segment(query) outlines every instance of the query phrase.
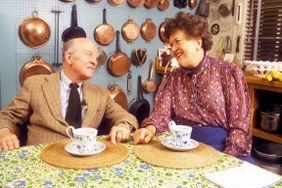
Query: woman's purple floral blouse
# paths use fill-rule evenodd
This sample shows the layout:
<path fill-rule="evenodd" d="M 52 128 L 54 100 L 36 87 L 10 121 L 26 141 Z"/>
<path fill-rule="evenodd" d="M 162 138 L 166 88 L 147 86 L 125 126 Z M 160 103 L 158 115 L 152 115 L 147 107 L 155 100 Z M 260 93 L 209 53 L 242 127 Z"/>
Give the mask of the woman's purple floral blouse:
<path fill-rule="evenodd" d="M 188 70 L 180 68 L 171 73 L 167 73 L 164 77 L 156 95 L 154 108 L 149 118 L 145 119 L 142 124 L 142 127 L 152 124 L 157 128 L 157 132 L 168 131 L 168 121 L 172 119 L 178 124 L 182 124 L 189 125 L 193 127 L 209 125 L 217 127 L 221 127 L 229 131 L 225 143 L 225 148 L 224 152 L 234 156 L 245 156 L 249 154 L 251 149 L 252 141 L 250 123 L 250 109 L 251 104 L 248 87 L 242 71 L 236 66 L 230 63 L 214 59 L 206 55 L 202 62 L 196 68 Z"/>

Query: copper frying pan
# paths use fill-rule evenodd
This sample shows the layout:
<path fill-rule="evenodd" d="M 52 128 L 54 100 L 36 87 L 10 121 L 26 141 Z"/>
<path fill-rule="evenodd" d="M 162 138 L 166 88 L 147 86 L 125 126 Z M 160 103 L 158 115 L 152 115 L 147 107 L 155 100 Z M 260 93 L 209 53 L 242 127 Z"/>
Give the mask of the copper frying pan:
<path fill-rule="evenodd" d="M 168 9 L 169 5 L 169 0 L 159 0 L 159 2 L 157 6 L 158 10 L 163 11 L 167 9 Z"/>
<path fill-rule="evenodd" d="M 119 31 L 116 31 L 116 38 L 117 42 L 116 51 L 109 59 L 108 62 L 108 68 L 111 73 L 115 76 L 121 76 L 125 74 L 130 70 L 131 64 L 130 58 L 124 53 L 121 51 L 120 46 L 120 41 L 119 37 L 120 33 Z"/>
<path fill-rule="evenodd" d="M 20 71 L 19 78 L 19 79 L 21 86 L 22 86 L 26 78 L 33 75 L 44 74 L 49 74 L 54 73 L 54 70 L 52 66 L 46 62 L 42 60 L 40 55 L 34 55 L 32 58 L 32 60 L 24 64 Z"/>
<path fill-rule="evenodd" d="M 158 5 L 159 1 L 160 0 L 145 0 L 144 5 L 146 6 L 144 7 L 150 8 L 148 9 L 154 8 Z"/>
<path fill-rule="evenodd" d="M 128 19 L 128 21 L 123 25 L 121 29 L 122 33 L 122 36 L 124 40 L 130 43 L 134 41 L 139 37 L 140 31 L 139 27 L 138 26 L 132 19 Z"/>
<path fill-rule="evenodd" d="M 168 22 L 167 23 L 168 19 L 166 18 L 164 22 L 162 22 L 159 28 L 159 36 L 162 42 L 167 43 L 169 42 L 169 39 L 166 37 L 165 32 L 165 28 Z"/>
<path fill-rule="evenodd" d="M 157 27 L 156 26 L 152 21 L 150 18 L 147 18 L 145 22 L 141 25 L 141 35 L 143 39 L 147 41 L 151 41 L 156 35 L 157 31 Z"/>
<path fill-rule="evenodd" d="M 123 109 L 127 110 L 127 98 L 125 94 L 122 89 L 118 85 L 114 84 L 110 85 L 108 85 L 108 89 L 110 93 L 110 97 L 114 99 L 114 101 L 120 105 Z"/>
<path fill-rule="evenodd" d="M 50 28 L 48 24 L 42 18 L 38 17 L 38 13 L 37 11 L 33 11 L 32 13 L 32 17 L 30 17 L 24 20 L 19 27 L 19 34 L 20 38 L 25 45 L 32 48 L 38 48 L 43 46 L 49 41 L 50 37 L 50 32 L 51 34 Z"/>
<path fill-rule="evenodd" d="M 94 37 L 97 43 L 104 46 L 109 45 L 113 40 L 115 36 L 114 28 L 111 25 L 107 24 L 106 19 L 106 10 L 104 7 L 103 12 L 103 23 L 97 26 L 94 31 Z"/>
<path fill-rule="evenodd" d="M 144 5 L 145 0 L 127 0 L 127 2 L 131 7 L 135 8 L 140 7 Z"/>
<path fill-rule="evenodd" d="M 124 0 L 108 0 L 109 3 L 114 6 L 120 5 L 124 3 L 126 1 Z"/>

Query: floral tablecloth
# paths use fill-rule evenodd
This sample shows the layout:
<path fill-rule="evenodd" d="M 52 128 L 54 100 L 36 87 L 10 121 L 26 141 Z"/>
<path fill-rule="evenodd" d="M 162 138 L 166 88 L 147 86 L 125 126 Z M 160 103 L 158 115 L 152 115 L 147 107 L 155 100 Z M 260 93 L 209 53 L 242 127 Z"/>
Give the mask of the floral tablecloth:
<path fill-rule="evenodd" d="M 48 144 L 44 144 L 33 146 L 22 147 L 14 151 L 0 151 L 0 187 L 6 188 L 11 187 L 60 187 L 58 188 L 67 187 L 98 187 L 100 188 L 107 187 L 119 188 L 117 187 L 129 188 L 134 187 L 139 188 L 159 187 L 180 188 L 184 187 L 201 188 L 213 188 L 217 186 L 205 178 L 203 174 L 219 171 L 240 165 L 241 161 L 235 158 L 222 153 L 220 153 L 220 158 L 218 162 L 211 166 L 193 169 L 172 169 L 157 167 L 151 165 L 143 162 L 137 158 L 133 152 L 134 145 L 133 142 L 125 143 L 125 145 L 129 151 L 129 157 L 120 163 L 111 167 L 82 170 L 64 169 L 55 167 L 45 163 L 40 158 L 40 151 Z M 282 182 L 280 181 L 266 187 L 282 187 Z"/>

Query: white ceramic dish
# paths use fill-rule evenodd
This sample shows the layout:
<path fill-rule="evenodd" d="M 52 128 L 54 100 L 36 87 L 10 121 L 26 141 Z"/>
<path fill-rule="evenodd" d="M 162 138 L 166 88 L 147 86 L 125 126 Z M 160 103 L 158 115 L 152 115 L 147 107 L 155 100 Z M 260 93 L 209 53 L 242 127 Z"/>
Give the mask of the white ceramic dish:
<path fill-rule="evenodd" d="M 97 154 L 102 152 L 106 147 L 106 145 L 104 143 L 96 141 L 95 148 L 93 151 L 87 152 L 81 152 L 77 149 L 76 144 L 72 142 L 72 143 L 67 144 L 64 149 L 68 152 L 74 155 L 81 156 L 87 156 Z"/>
<path fill-rule="evenodd" d="M 191 150 L 199 146 L 199 144 L 196 140 L 190 139 L 190 141 L 187 145 L 182 147 L 178 147 L 173 145 L 169 138 L 164 138 L 161 140 L 161 144 L 168 148 L 172 150 L 180 151 L 184 151 Z"/>

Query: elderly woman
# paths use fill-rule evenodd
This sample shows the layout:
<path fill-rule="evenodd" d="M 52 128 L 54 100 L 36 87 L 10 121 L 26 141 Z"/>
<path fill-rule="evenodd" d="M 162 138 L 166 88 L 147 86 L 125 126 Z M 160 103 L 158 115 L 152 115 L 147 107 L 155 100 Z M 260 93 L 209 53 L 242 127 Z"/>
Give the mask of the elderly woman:
<path fill-rule="evenodd" d="M 252 141 L 250 125 L 250 99 L 248 87 L 241 70 L 234 64 L 212 58 L 207 55 L 207 51 L 211 49 L 212 43 L 212 37 L 208 29 L 208 24 L 202 17 L 183 12 L 179 12 L 174 19 L 170 19 L 166 29 L 166 36 L 168 37 L 172 56 L 176 58 L 181 67 L 174 71 L 165 75 L 156 95 L 154 108 L 150 116 L 143 121 L 141 128 L 136 131 L 134 135 L 134 139 L 137 144 L 149 143 L 157 132 L 168 131 L 168 121 L 173 120 L 178 124 L 188 125 L 193 127 L 192 138 L 199 141 L 210 145 L 216 149 L 236 157 L 249 161 L 251 160 L 250 155 Z"/>

